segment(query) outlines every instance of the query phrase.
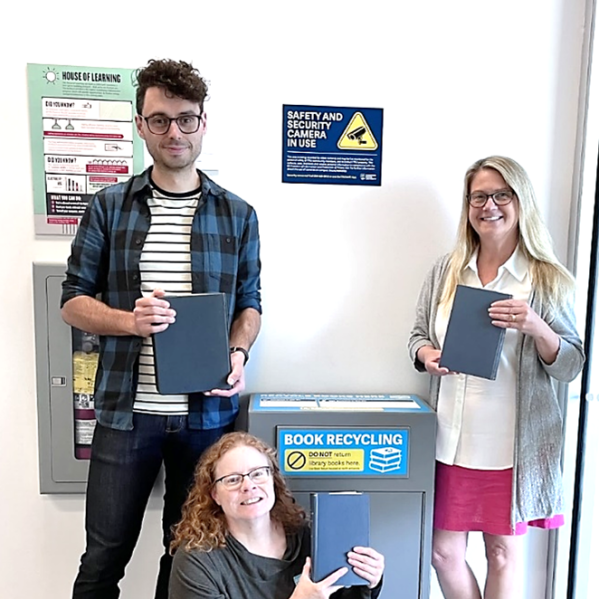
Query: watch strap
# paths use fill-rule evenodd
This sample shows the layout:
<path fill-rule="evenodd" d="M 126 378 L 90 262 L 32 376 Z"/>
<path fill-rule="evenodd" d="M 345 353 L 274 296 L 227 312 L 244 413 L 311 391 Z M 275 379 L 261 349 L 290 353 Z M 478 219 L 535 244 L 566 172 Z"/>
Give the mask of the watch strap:
<path fill-rule="evenodd" d="M 249 353 L 246 349 L 242 347 L 234 346 L 235 347 L 230 347 L 230 353 L 241 352 L 244 356 L 244 366 L 246 365 L 249 359 Z"/>

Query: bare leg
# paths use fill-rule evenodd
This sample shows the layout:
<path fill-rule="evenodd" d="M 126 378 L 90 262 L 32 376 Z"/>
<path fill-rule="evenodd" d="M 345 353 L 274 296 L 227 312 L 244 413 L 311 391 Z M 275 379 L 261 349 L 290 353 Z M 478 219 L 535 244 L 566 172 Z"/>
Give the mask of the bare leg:
<path fill-rule="evenodd" d="M 483 533 L 488 564 L 487 578 L 484 595 L 484 599 L 513 599 L 516 586 L 516 578 L 521 546 L 521 540 L 519 536 L 492 535 Z"/>
<path fill-rule="evenodd" d="M 433 535 L 433 544 L 432 561 L 445 599 L 481 599 L 481 594 L 475 578 L 465 558 L 468 538 L 468 533 L 441 530 L 435 529 Z"/>

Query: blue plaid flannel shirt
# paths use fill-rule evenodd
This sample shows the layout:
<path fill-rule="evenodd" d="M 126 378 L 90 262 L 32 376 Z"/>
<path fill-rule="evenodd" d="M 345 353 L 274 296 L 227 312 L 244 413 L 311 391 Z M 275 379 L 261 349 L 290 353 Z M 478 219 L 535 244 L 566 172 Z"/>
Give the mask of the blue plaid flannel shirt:
<path fill-rule="evenodd" d="M 139 263 L 144 241 L 150 225 L 150 215 L 147 200 L 151 195 L 150 168 L 140 175 L 101 191 L 93 197 L 82 219 L 72 245 L 62 292 L 61 307 L 69 300 L 80 295 L 95 297 L 99 294 L 103 302 L 116 309 L 131 311 L 141 294 Z M 200 172 L 202 197 L 193 219 L 191 241 L 192 292 L 221 292 L 227 296 L 229 323 L 244 309 L 253 308 L 261 313 L 259 239 L 258 222 L 254 209 L 238 197 L 222 188 Z M 95 387 L 95 409 L 98 422 L 110 428 L 129 431 L 133 428 L 132 410 L 137 382 L 137 364 L 142 341 L 137 336 L 105 336 L 100 338 L 100 355 Z M 189 398 L 189 427 L 196 429 L 210 429 L 224 426 L 234 421 L 238 411 L 238 397 L 224 398 L 192 394 Z"/>

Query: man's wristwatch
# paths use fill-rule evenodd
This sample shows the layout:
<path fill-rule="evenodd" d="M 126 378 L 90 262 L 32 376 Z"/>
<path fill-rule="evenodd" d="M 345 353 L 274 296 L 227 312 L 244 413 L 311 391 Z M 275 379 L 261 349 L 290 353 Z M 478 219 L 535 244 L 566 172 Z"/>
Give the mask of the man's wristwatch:
<path fill-rule="evenodd" d="M 234 347 L 230 347 L 230 353 L 241 352 L 244 356 L 244 366 L 246 365 L 249 359 L 249 353 L 245 348 L 236 346 Z"/>

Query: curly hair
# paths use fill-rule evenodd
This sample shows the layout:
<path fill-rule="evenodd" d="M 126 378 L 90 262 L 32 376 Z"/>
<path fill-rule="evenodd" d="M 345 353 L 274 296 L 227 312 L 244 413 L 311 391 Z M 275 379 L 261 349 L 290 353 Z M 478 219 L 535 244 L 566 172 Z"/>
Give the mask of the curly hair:
<path fill-rule="evenodd" d="M 168 59 L 155 60 L 151 59 L 146 66 L 137 70 L 135 76 L 137 89 L 136 94 L 136 109 L 138 114 L 142 114 L 145 97 L 147 89 L 153 87 L 162 87 L 168 95 L 199 103 L 201 112 L 208 92 L 208 85 L 205 79 L 201 77 L 199 71 L 190 64 L 184 61 L 176 61 Z"/>
<path fill-rule="evenodd" d="M 275 450 L 260 439 L 248 433 L 239 431 L 226 434 L 204 452 L 195 470 L 194 483 L 182 509 L 182 520 L 173 528 L 173 539 L 170 546 L 171 555 L 180 545 L 186 550 L 199 549 L 207 552 L 225 545 L 227 526 L 225 515 L 220 506 L 212 499 L 211 491 L 214 484 L 216 467 L 220 459 L 229 451 L 239 446 L 252 447 L 267 457 L 272 473 L 275 496 L 275 502 L 270 513 L 272 520 L 281 524 L 287 534 L 295 532 L 303 526 L 307 518 L 305 511 L 298 505 L 287 487 L 278 465 Z"/>

